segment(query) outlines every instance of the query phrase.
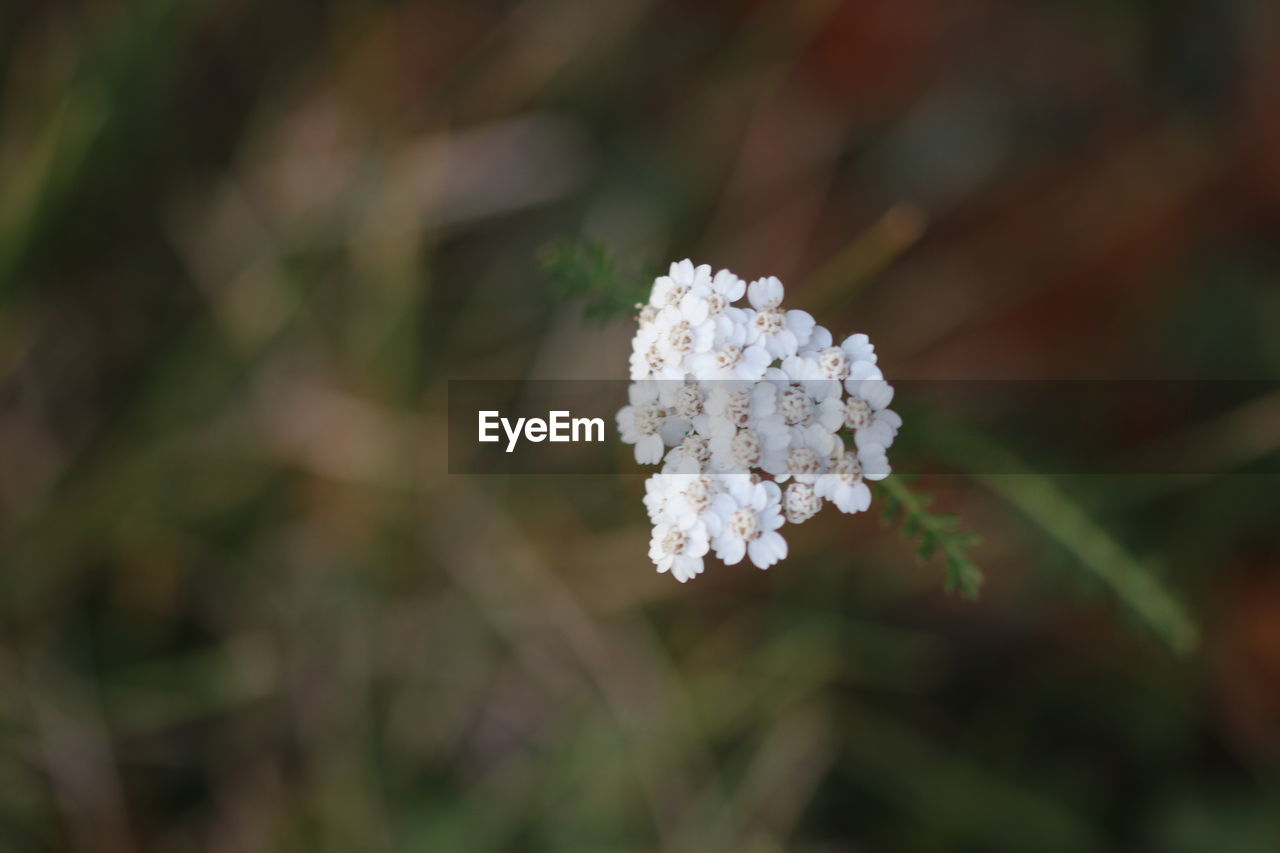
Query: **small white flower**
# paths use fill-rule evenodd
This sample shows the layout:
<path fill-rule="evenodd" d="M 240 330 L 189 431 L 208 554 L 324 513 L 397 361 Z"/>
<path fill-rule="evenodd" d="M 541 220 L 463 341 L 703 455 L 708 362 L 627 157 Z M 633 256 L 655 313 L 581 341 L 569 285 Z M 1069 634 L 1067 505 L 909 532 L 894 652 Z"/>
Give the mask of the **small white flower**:
<path fill-rule="evenodd" d="M 707 319 L 715 319 L 724 317 L 728 308 L 741 297 L 745 291 L 745 284 L 735 275 L 727 270 L 721 270 L 709 281 L 695 283 L 681 298 L 679 304 L 682 311 L 693 323 L 700 323 Z"/>
<path fill-rule="evenodd" d="M 889 475 L 889 468 L 883 447 L 873 445 L 858 448 L 857 453 L 846 451 L 835 461 L 830 473 L 819 476 L 815 483 L 815 493 L 819 496 L 831 500 L 841 512 L 850 513 L 865 511 L 870 506 L 871 494 L 865 480 L 879 480 Z"/>
<path fill-rule="evenodd" d="M 711 470 L 727 474 L 744 474 L 755 468 L 762 467 L 765 460 L 785 451 L 790 439 L 789 432 L 779 416 L 773 415 L 755 421 L 743 428 L 736 427 L 730 420 L 722 418 L 712 419 L 710 432 Z"/>
<path fill-rule="evenodd" d="M 764 345 L 773 358 L 784 358 L 796 354 L 799 348 L 807 344 L 816 325 L 813 317 L 806 312 L 797 310 L 784 311 L 780 308 L 784 292 L 783 284 L 775 277 L 767 277 L 751 283 L 747 289 L 748 299 L 754 311 L 749 317 L 748 330 L 748 343 Z"/>
<path fill-rule="evenodd" d="M 662 471 L 667 474 L 697 474 L 707 470 L 711 459 L 710 439 L 697 433 L 689 433 L 682 438 L 679 443 L 666 454 Z"/>
<path fill-rule="evenodd" d="M 776 394 L 773 384 L 762 382 L 715 382 L 711 388 L 704 406 L 705 413 L 712 419 L 724 419 L 739 427 L 746 427 L 756 421 L 773 415 L 776 410 Z"/>
<path fill-rule="evenodd" d="M 878 368 L 866 361 L 855 363 L 850 376 L 844 383 L 850 395 L 844 407 L 843 420 L 846 427 L 854 431 L 856 443 L 860 446 L 864 444 L 879 445 L 886 448 L 892 445 L 902 425 L 902 419 L 897 413 L 887 408 L 893 397 L 893 388 L 883 378 Z"/>
<path fill-rule="evenodd" d="M 806 426 L 812 423 L 819 423 L 832 431 L 839 429 L 844 417 L 844 407 L 840 397 L 840 384 L 835 382 L 822 380 L 783 383 L 779 386 L 777 409 L 789 426 Z"/>
<path fill-rule="evenodd" d="M 703 414 L 706 397 L 706 390 L 699 382 L 687 380 L 683 382 L 662 382 L 659 389 L 659 399 L 665 408 L 669 410 L 673 416 L 692 423 L 698 417 Z"/>
<path fill-rule="evenodd" d="M 712 502 L 713 513 L 720 519 L 720 532 L 713 540 L 717 556 L 727 565 L 737 564 L 746 554 L 758 568 L 765 569 L 787 556 L 787 542 L 776 530 L 784 524 L 781 508 L 781 491 L 775 482 L 752 483 L 745 478 L 735 478 L 728 491 L 717 495 Z"/>
<path fill-rule="evenodd" d="M 673 355 L 673 361 L 683 367 L 683 358 L 698 353 L 707 352 L 711 347 L 716 337 L 716 323 L 708 318 L 703 304 L 703 311 L 686 312 L 683 308 L 667 307 L 661 309 L 653 324 L 658 336 L 658 343 Z M 683 379 L 686 372 L 682 368 L 677 375 L 663 378 Z"/>
<path fill-rule="evenodd" d="M 673 517 L 679 522 L 690 524 L 711 510 L 713 498 L 723 489 L 720 481 L 707 475 L 697 475 L 687 478 L 679 487 L 676 499 L 673 503 Z M 719 525 L 713 525 L 717 530 Z"/>
<path fill-rule="evenodd" d="M 746 292 L 746 283 L 733 273 L 727 270 L 720 270 L 713 279 L 710 288 L 713 295 L 711 299 L 711 312 L 713 316 L 723 313 L 724 309 L 741 299 Z"/>
<path fill-rule="evenodd" d="M 663 521 L 654 527 L 651 539 L 649 554 L 659 573 L 669 572 L 680 582 L 685 582 L 704 571 L 703 556 L 709 551 L 709 536 L 705 524 L 697 522 L 685 529 L 669 521 Z"/>
<path fill-rule="evenodd" d="M 685 364 L 686 358 L 695 352 L 697 347 L 709 348 L 714 338 L 714 329 L 693 326 L 685 322 L 678 308 L 667 306 L 659 311 L 654 320 L 641 328 L 633 340 L 633 348 L 630 363 L 632 380 L 653 379 L 673 380 L 681 379 L 686 375 Z"/>
<path fill-rule="evenodd" d="M 690 373 L 701 379 L 714 380 L 742 380 L 755 381 L 762 378 L 772 359 L 767 347 L 749 341 L 748 318 L 745 310 L 731 307 L 726 309 L 724 314 L 716 318 L 716 337 L 709 351 L 696 353 L 689 360 Z"/>
<path fill-rule="evenodd" d="M 819 475 L 829 470 L 842 448 L 840 440 L 827 428 L 818 423 L 803 427 L 793 427 L 789 429 L 789 442 L 781 451 L 770 454 L 765 461 L 764 469 L 774 475 L 779 482 L 784 482 L 792 476 L 802 482 L 813 483 Z"/>
<path fill-rule="evenodd" d="M 621 439 L 624 443 L 635 445 L 635 458 L 639 464 L 655 464 L 662 460 L 664 445 L 662 431 L 666 423 L 666 414 L 659 401 L 657 384 L 650 381 L 634 382 L 629 391 L 630 403 L 619 411 L 616 420 Z"/>
<path fill-rule="evenodd" d="M 668 306 L 673 307 L 678 306 L 682 298 L 696 287 L 709 285 L 711 280 L 711 271 L 708 265 L 695 266 L 689 259 L 671 264 L 668 276 L 660 276 L 655 280 L 650 302 L 659 308 Z"/>

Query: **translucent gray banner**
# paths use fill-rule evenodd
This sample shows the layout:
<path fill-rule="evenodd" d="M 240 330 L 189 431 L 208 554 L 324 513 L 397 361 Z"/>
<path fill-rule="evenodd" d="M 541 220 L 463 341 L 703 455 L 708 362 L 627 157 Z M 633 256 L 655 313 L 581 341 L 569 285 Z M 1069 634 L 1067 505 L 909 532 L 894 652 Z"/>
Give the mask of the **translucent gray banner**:
<path fill-rule="evenodd" d="M 888 453 L 894 472 L 1010 474 L 1032 471 L 1055 474 L 1280 474 L 1280 382 L 1247 380 L 896 380 L 891 407 L 904 422 Z M 451 380 L 448 384 L 448 471 L 452 474 L 525 475 L 649 475 L 662 466 L 637 464 L 634 447 L 622 442 L 616 415 L 627 402 L 632 383 L 624 381 Z M 703 382 L 703 396 L 718 384 Z M 683 382 L 664 383 L 672 391 Z"/>

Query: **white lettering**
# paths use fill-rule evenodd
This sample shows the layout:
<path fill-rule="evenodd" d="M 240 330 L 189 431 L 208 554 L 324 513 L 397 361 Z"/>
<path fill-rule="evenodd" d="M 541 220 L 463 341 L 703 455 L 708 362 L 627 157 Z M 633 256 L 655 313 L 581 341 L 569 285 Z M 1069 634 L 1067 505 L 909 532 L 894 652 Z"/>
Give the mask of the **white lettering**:
<path fill-rule="evenodd" d="M 478 411 L 479 419 L 479 430 L 478 441 L 483 442 L 495 442 L 499 441 L 499 436 L 490 434 L 490 430 L 498 427 L 500 425 L 495 421 L 491 421 L 490 418 L 496 418 L 500 413 L 495 410 Z"/>
<path fill-rule="evenodd" d="M 558 410 L 549 412 L 549 425 L 550 429 L 549 438 L 550 442 L 567 442 L 571 440 L 568 431 L 570 424 L 568 417 L 570 412 L 561 410 Z"/>
<path fill-rule="evenodd" d="M 576 442 L 581 441 L 604 441 L 604 420 L 601 418 L 574 418 L 572 422 L 572 441 Z M 579 428 L 583 428 L 584 438 L 579 439 Z M 597 438 L 591 437 L 593 427 L 596 431 Z"/>
<path fill-rule="evenodd" d="M 496 410 L 478 410 L 478 442 L 498 442 L 502 440 L 498 432 L 499 426 L 506 437 L 505 453 L 512 453 L 521 438 L 536 443 L 548 440 L 552 442 L 604 442 L 605 424 L 603 418 L 572 418 L 570 412 L 563 410 L 549 411 L 547 420 L 540 418 L 519 418 L 512 420 L 504 417 Z"/>
<path fill-rule="evenodd" d="M 517 442 L 522 425 L 526 422 L 524 418 L 520 418 L 516 420 L 514 428 L 506 418 L 502 418 L 501 421 L 509 441 L 506 451 L 508 453 L 512 452 Z"/>

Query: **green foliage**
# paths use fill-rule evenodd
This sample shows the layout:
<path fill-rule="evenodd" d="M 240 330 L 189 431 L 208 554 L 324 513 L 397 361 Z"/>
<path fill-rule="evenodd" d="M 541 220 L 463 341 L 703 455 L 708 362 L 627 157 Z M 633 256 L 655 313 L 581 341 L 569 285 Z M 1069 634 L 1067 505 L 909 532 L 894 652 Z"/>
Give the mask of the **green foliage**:
<path fill-rule="evenodd" d="M 1104 527 L 1095 520 L 1053 481 L 1029 471 L 1016 476 L 975 475 L 975 479 L 1021 512 L 1045 534 L 1072 555 L 1080 565 L 1110 589 L 1121 603 L 1175 652 L 1187 655 L 1199 646 L 1199 629 L 1181 601 L 1151 566 L 1136 558 Z"/>
<path fill-rule="evenodd" d="M 1186 655 L 1199 646 L 1199 629 L 1181 601 L 1152 566 L 1132 555 L 1110 530 L 1093 518 L 1073 497 L 1010 450 L 963 424 L 932 414 L 917 413 L 914 419 L 934 450 L 1022 514 L 1039 529 L 1046 539 L 1065 549 L 1088 574 L 1105 585 L 1137 620 L 1145 625 L 1173 650 Z"/>
<path fill-rule="evenodd" d="M 981 535 L 960 530 L 960 518 L 956 515 L 931 512 L 927 507 L 934 497 L 929 493 L 912 491 L 900 475 L 882 481 L 884 505 L 883 516 L 888 524 L 900 519 L 903 538 L 907 540 L 918 539 L 917 556 L 924 563 L 940 550 L 946 563 L 945 587 L 950 592 L 958 592 L 965 598 L 976 598 L 983 581 L 983 572 L 969 557 L 968 551 L 981 542 Z"/>
<path fill-rule="evenodd" d="M 585 318 L 599 322 L 611 320 L 635 310 L 637 304 L 646 300 L 648 287 L 645 277 L 619 270 L 617 262 L 609 248 L 601 242 L 584 238 L 557 241 L 545 247 L 540 254 L 542 270 L 559 301 L 578 301 L 583 305 Z"/>

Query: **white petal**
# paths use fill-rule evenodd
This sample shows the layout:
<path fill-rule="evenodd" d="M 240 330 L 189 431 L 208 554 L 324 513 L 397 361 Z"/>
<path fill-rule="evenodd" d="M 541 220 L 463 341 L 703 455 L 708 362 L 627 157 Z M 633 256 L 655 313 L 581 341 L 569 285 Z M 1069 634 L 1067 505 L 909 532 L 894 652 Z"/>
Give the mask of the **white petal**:
<path fill-rule="evenodd" d="M 772 550 L 766 543 L 763 537 L 758 537 L 749 544 L 747 550 L 752 563 L 760 569 L 766 569 L 775 562 Z"/>
<path fill-rule="evenodd" d="M 708 536 L 713 538 L 722 534 L 723 528 L 723 521 L 718 514 L 708 512 L 702 514 L 701 519 L 708 532 Z"/>
<path fill-rule="evenodd" d="M 760 539 L 766 541 L 775 556 L 775 560 L 781 560 L 786 558 L 788 554 L 788 546 L 786 541 L 780 534 L 775 531 L 769 531 L 761 535 Z"/>
<path fill-rule="evenodd" d="M 762 378 L 767 367 L 772 359 L 767 349 L 758 345 L 753 345 L 745 348 L 736 367 L 736 373 L 739 378 L 753 381 Z"/>
<path fill-rule="evenodd" d="M 727 270 L 721 270 L 716 274 L 713 284 L 714 289 L 730 303 L 737 301 L 745 294 L 746 284 L 737 276 Z"/>
<path fill-rule="evenodd" d="M 726 565 L 734 565 L 741 561 L 746 551 L 746 544 L 742 539 L 730 536 L 723 536 L 718 542 L 715 555 Z"/>
<path fill-rule="evenodd" d="M 872 364 L 876 363 L 877 357 L 867 335 L 859 333 L 850 336 L 842 342 L 841 347 L 852 364 L 860 361 L 865 361 Z"/>
<path fill-rule="evenodd" d="M 820 351 L 832 346 L 833 340 L 831 332 L 825 327 L 819 324 L 816 324 L 805 348 L 810 351 Z"/>
<path fill-rule="evenodd" d="M 739 505 L 733 496 L 729 493 L 721 493 L 713 497 L 711 504 L 711 510 L 719 517 L 726 519 L 730 516 L 738 509 Z"/>
<path fill-rule="evenodd" d="M 686 321 L 695 326 L 702 324 L 707 319 L 708 311 L 708 305 L 706 299 L 690 291 L 682 297 L 680 305 L 680 312 Z"/>
<path fill-rule="evenodd" d="M 787 326 L 795 336 L 799 346 L 805 345 L 809 340 L 816 324 L 812 315 L 802 310 L 793 309 L 786 312 L 786 318 Z"/>
<path fill-rule="evenodd" d="M 815 419 L 818 425 L 831 433 L 839 430 L 844 420 L 844 407 L 838 398 L 832 397 L 826 399 L 819 405 L 815 414 Z"/>
<path fill-rule="evenodd" d="M 853 487 L 855 505 L 858 511 L 865 511 L 869 508 L 871 501 L 871 493 L 869 487 L 864 483 L 860 482 Z"/>
<path fill-rule="evenodd" d="M 657 435 L 641 436 L 635 446 L 635 458 L 639 464 L 658 464 L 663 458 L 663 443 L 661 437 Z"/>
<path fill-rule="evenodd" d="M 883 447 L 878 445 L 866 445 L 858 448 L 858 458 L 863 470 L 863 475 L 866 479 L 874 481 L 882 479 L 888 476 L 891 470 Z"/>
<path fill-rule="evenodd" d="M 857 430 L 855 434 L 855 441 L 859 447 L 866 445 L 877 445 L 887 448 L 891 446 L 896 436 L 896 432 L 887 422 L 877 419 L 870 426 Z"/>
<path fill-rule="evenodd" d="M 757 310 L 776 307 L 781 303 L 784 295 L 783 284 L 775 277 L 766 277 L 753 282 L 748 286 L 747 291 L 749 302 Z"/>
<path fill-rule="evenodd" d="M 880 370 L 874 363 L 866 361 L 856 361 L 851 364 L 849 376 L 846 382 L 847 387 L 849 382 L 853 382 L 864 379 L 882 379 L 883 375 Z M 848 389 L 851 393 L 857 393 L 856 386 Z"/>
<path fill-rule="evenodd" d="M 840 484 L 831 489 L 830 500 L 842 513 L 853 513 L 859 511 L 856 488 Z M 865 488 L 865 484 L 856 484 Z"/>
<path fill-rule="evenodd" d="M 893 400 L 893 388 L 888 383 L 881 379 L 867 379 L 862 382 L 859 394 L 875 410 L 883 409 Z"/>

